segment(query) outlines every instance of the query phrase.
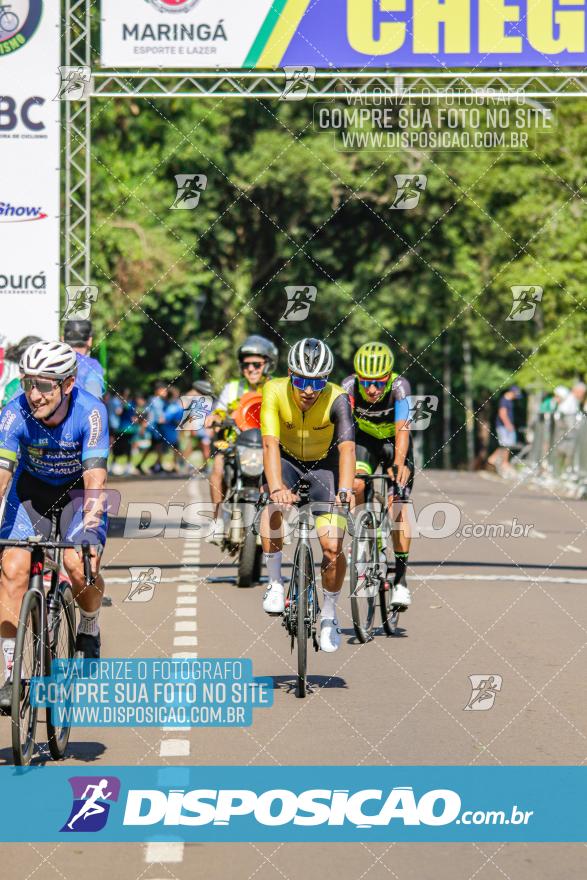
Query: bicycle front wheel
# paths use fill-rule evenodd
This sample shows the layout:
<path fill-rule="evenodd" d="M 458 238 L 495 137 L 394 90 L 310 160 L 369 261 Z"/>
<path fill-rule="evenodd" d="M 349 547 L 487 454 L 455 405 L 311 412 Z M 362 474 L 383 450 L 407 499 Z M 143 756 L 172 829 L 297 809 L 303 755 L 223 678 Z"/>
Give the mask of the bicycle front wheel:
<path fill-rule="evenodd" d="M 70 586 L 67 582 L 62 582 L 56 593 L 56 606 L 51 635 L 50 649 L 52 659 L 71 660 L 75 654 L 76 629 L 75 624 L 75 608 L 73 596 Z M 49 748 L 53 759 L 58 760 L 62 759 L 66 750 L 70 735 L 70 726 L 54 724 L 50 707 L 48 708 L 46 718 Z"/>
<path fill-rule="evenodd" d="M 12 722 L 12 746 L 15 765 L 24 766 L 29 764 L 34 750 L 38 712 L 38 708 L 31 706 L 31 678 L 42 675 L 42 657 L 43 641 L 41 627 L 41 611 L 39 595 L 33 590 L 28 590 L 25 594 L 22 602 L 16 638 L 13 668 L 13 688 L 11 714 Z"/>
<path fill-rule="evenodd" d="M 378 561 L 377 534 L 377 524 L 375 515 L 370 509 L 361 513 L 355 524 L 351 555 L 350 585 L 351 589 L 351 609 L 354 628 L 357 639 L 363 644 L 371 640 L 378 592 L 377 580 L 378 574 L 376 566 Z"/>
<path fill-rule="evenodd" d="M 305 698 L 307 691 L 307 654 L 308 640 L 311 633 L 312 622 L 310 618 L 309 601 L 309 593 L 312 588 L 313 574 L 313 559 L 309 545 L 301 543 L 297 549 L 293 565 L 292 576 L 296 606 L 296 628 L 297 650 L 297 694 L 298 698 Z"/>

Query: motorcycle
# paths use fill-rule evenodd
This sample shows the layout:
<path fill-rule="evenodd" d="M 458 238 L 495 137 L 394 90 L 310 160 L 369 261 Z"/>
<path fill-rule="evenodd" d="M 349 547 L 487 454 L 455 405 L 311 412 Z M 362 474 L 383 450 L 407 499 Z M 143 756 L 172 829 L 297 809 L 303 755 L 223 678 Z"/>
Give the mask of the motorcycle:
<path fill-rule="evenodd" d="M 224 454 L 224 480 L 226 491 L 222 514 L 225 521 L 225 538 L 221 546 L 224 551 L 238 557 L 237 587 L 247 588 L 260 581 L 262 561 L 262 549 L 259 536 L 253 533 L 252 524 L 255 513 L 255 505 L 259 497 L 259 479 L 263 471 L 262 435 L 259 428 L 258 411 L 260 407 L 260 395 L 244 395 L 238 410 L 221 424 L 219 435 L 222 439 L 215 441 L 213 445 Z"/>

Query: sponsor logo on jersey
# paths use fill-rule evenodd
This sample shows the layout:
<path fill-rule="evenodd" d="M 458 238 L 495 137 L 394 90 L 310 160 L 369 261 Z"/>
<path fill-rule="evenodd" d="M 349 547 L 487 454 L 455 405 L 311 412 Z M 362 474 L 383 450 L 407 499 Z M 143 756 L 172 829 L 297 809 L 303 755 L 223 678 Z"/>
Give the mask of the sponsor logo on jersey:
<path fill-rule="evenodd" d="M 5 413 L 0 422 L 0 431 L 3 431 L 7 432 L 11 427 L 14 422 L 16 417 L 16 413 L 10 410 Z"/>
<path fill-rule="evenodd" d="M 94 447 L 97 445 L 102 429 L 102 421 L 100 413 L 98 409 L 93 409 L 89 416 L 90 430 L 90 437 L 88 443 L 88 447 Z"/>

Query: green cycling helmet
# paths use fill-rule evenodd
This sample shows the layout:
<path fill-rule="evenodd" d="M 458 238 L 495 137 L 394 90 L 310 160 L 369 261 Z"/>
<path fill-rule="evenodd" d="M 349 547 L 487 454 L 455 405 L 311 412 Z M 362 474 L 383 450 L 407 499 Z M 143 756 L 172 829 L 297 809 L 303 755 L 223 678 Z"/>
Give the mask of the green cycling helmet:
<path fill-rule="evenodd" d="M 377 342 L 370 342 L 361 346 L 356 353 L 354 359 L 354 370 L 359 377 L 367 379 L 378 379 L 390 374 L 393 368 L 394 358 L 392 351 L 387 345 Z"/>

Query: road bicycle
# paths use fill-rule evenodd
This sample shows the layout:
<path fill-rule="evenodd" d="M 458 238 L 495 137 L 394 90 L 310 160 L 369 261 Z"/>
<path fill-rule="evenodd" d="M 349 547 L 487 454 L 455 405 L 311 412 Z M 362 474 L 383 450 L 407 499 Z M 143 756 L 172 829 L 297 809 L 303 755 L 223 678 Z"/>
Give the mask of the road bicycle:
<path fill-rule="evenodd" d="M 381 473 L 368 475 L 358 472 L 357 477 L 365 481 L 365 502 L 359 513 L 355 513 L 350 561 L 350 589 L 352 618 L 356 637 L 363 644 L 372 640 L 377 600 L 380 608 L 383 628 L 388 636 L 394 635 L 397 629 L 400 611 L 398 607 L 392 605 L 393 567 L 387 564 L 387 537 L 386 520 L 388 512 L 385 488 L 392 488 L 395 496 L 401 501 L 405 499 L 405 491 L 400 488 L 393 477 Z M 382 481 L 381 492 L 374 486 L 377 480 Z"/>
<path fill-rule="evenodd" d="M 11 710 L 12 744 L 14 763 L 23 767 L 30 763 L 34 751 L 39 708 L 31 704 L 32 678 L 51 675 L 51 664 L 54 659 L 69 660 L 75 658 L 76 626 L 75 605 L 70 583 L 63 578 L 61 566 L 62 550 L 79 546 L 70 542 L 43 540 L 42 536 L 36 536 L 23 540 L 0 540 L 0 547 L 22 547 L 31 551 L 29 585 L 22 601 L 16 635 L 12 674 L 13 685 Z M 47 708 L 46 720 L 50 755 L 56 760 L 63 758 L 69 741 L 70 725 L 57 725 L 53 719 L 51 709 Z M 82 550 L 86 587 L 92 587 L 94 580 L 91 569 L 90 544 L 83 541 Z M 46 577 L 50 585 L 46 593 Z"/>
<path fill-rule="evenodd" d="M 10 33 L 16 30 L 20 23 L 19 17 L 14 12 L 6 11 L 11 9 L 11 5 L 0 5 L 0 30 Z"/>
<path fill-rule="evenodd" d="M 310 537 L 313 521 L 310 499 L 310 482 L 301 479 L 296 490 L 298 499 L 293 505 L 299 509 L 299 518 L 297 524 L 298 540 L 294 555 L 291 578 L 289 582 L 282 622 L 290 639 L 291 653 L 297 645 L 297 697 L 304 698 L 307 692 L 308 643 L 311 639 L 315 651 L 319 651 L 319 642 L 317 636 L 317 617 L 320 611 L 318 600 L 314 561 Z M 350 506 L 343 498 L 343 502 L 340 506 L 334 502 L 328 505 L 328 511 L 324 510 L 324 503 L 317 502 L 321 513 L 333 512 L 336 507 L 348 518 Z M 268 494 L 263 494 L 256 505 L 259 512 L 269 499 Z M 255 525 L 257 529 L 259 516 L 257 516 Z"/>

